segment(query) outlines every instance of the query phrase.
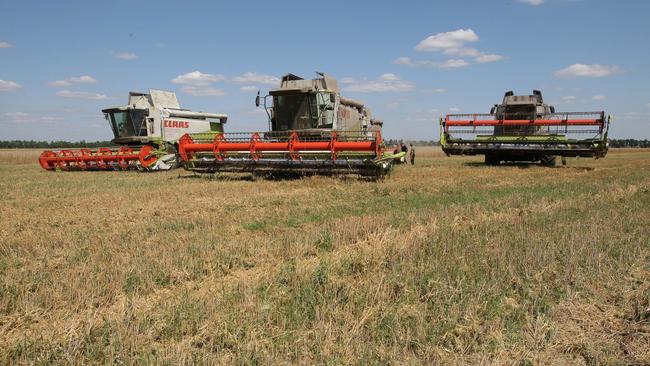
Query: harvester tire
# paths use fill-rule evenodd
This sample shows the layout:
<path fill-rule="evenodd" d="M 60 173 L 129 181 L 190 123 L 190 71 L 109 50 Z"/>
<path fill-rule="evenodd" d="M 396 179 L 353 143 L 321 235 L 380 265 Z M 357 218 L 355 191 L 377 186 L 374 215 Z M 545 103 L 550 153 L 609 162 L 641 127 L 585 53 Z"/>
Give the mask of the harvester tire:
<path fill-rule="evenodd" d="M 485 157 L 485 164 L 489 166 L 495 166 L 500 165 L 500 159 L 497 155 L 491 154 L 486 154 Z"/>
<path fill-rule="evenodd" d="M 550 167 L 555 167 L 556 165 L 556 157 L 551 155 L 546 155 L 541 157 L 540 161 L 543 166 Z"/>

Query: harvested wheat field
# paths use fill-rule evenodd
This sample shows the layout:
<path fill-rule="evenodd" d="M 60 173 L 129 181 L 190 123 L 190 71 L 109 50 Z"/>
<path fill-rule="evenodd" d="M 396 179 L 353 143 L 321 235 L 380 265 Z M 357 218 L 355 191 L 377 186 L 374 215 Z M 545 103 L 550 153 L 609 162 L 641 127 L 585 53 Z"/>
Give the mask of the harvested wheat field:
<path fill-rule="evenodd" d="M 543 364 L 613 364 L 650 362 L 650 151 L 614 149 L 604 160 L 570 159 L 568 167 L 546 168 L 533 165 L 483 166 L 481 158 L 445 158 L 439 150 L 419 148 L 417 166 L 398 166 L 390 177 L 380 182 L 319 177 L 291 180 L 251 180 L 238 176 L 198 177 L 181 170 L 161 173 L 113 172 L 46 172 L 36 164 L 37 151 L 0 151 L 0 364 L 87 364 L 91 363 L 158 364 L 384 363 Z"/>

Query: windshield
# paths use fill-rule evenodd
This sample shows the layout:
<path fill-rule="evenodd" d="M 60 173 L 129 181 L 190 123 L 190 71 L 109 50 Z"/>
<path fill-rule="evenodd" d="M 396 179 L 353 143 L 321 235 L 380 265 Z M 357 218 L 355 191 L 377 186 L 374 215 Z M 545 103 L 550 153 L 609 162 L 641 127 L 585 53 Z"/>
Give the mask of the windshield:
<path fill-rule="evenodd" d="M 500 107 L 497 113 L 497 118 L 502 119 L 502 118 L 513 119 L 530 119 L 536 117 L 536 105 L 508 105 L 504 107 Z"/>
<path fill-rule="evenodd" d="M 536 113 L 537 109 L 536 105 L 514 105 L 500 106 L 495 118 L 502 119 L 534 119 L 542 116 Z M 494 135 L 530 135 L 548 131 L 548 127 L 543 127 L 520 125 L 516 125 L 514 126 L 496 126 L 494 129 Z"/>
<path fill-rule="evenodd" d="M 299 130 L 313 128 L 328 128 L 332 127 L 333 121 L 333 103 L 330 97 L 330 93 L 319 92 L 321 93 L 305 94 L 277 95 L 273 97 L 274 118 L 272 128 L 276 131 Z"/>
<path fill-rule="evenodd" d="M 113 131 L 116 138 L 128 136 L 147 136 L 145 118 L 148 114 L 146 110 L 138 109 L 131 109 L 126 111 L 118 111 L 108 112 L 108 119 L 111 125 Z"/>

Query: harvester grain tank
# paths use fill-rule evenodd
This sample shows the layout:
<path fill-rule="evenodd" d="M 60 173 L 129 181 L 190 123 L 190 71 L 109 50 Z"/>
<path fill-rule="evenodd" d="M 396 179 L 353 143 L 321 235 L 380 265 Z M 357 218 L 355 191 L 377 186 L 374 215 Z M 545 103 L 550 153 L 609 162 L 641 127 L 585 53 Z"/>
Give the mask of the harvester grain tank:
<path fill-rule="evenodd" d="M 227 116 L 223 114 L 196 112 L 181 108 L 174 92 L 150 89 L 149 93 L 130 92 L 127 105 L 101 110 L 109 123 L 114 135 L 113 143 L 121 146 L 115 149 L 110 148 L 46 151 L 41 154 L 39 161 L 43 168 L 49 170 L 126 170 L 130 169 L 151 170 L 167 170 L 178 166 L 180 159 L 177 152 L 179 138 L 187 133 L 212 133 L 223 132 L 223 126 L 227 120 Z"/>
<path fill-rule="evenodd" d="M 265 132 L 243 133 L 219 133 L 209 140 L 204 136 L 189 134 L 179 140 L 179 151 L 186 169 L 197 172 L 232 172 L 275 173 L 357 174 L 362 176 L 381 177 L 391 168 L 392 160 L 384 155 L 384 146 L 381 135 L 382 122 L 372 118 L 370 111 L 363 103 L 342 97 L 335 78 L 319 72 L 317 79 L 307 80 L 292 74 L 283 75 L 279 88 L 272 90 L 264 97 L 256 96 L 256 106 L 263 105 L 268 115 L 269 130 Z"/>
<path fill-rule="evenodd" d="M 486 165 L 497 165 L 504 161 L 523 161 L 538 162 L 548 166 L 554 166 L 559 155 L 565 164 L 565 157 L 586 157 L 603 158 L 608 152 L 607 136 L 610 118 L 603 112 L 567 112 L 557 113 L 554 107 L 544 103 L 541 91 L 534 90 L 532 95 L 516 95 L 511 91 L 506 92 L 501 104 L 495 104 L 489 114 L 450 114 L 441 120 L 441 143 L 443 151 L 448 155 L 484 155 Z"/>

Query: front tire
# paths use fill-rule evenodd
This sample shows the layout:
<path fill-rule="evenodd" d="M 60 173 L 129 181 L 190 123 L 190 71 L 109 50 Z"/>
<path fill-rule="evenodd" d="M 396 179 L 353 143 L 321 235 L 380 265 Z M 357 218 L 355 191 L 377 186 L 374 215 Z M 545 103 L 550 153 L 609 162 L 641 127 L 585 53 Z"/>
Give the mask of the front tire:
<path fill-rule="evenodd" d="M 500 159 L 497 155 L 493 154 L 486 154 L 485 157 L 485 164 L 489 166 L 495 166 L 500 165 Z"/>

